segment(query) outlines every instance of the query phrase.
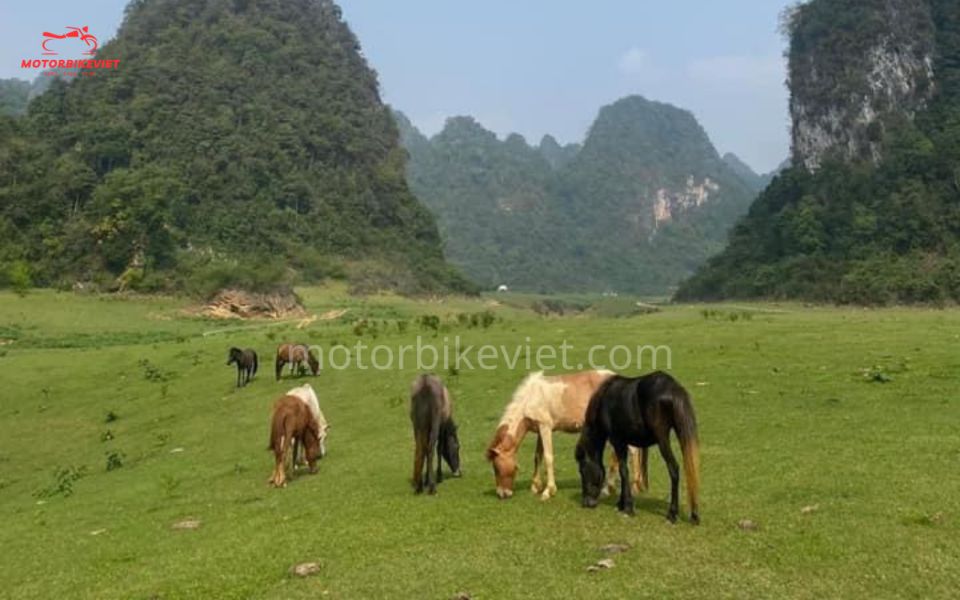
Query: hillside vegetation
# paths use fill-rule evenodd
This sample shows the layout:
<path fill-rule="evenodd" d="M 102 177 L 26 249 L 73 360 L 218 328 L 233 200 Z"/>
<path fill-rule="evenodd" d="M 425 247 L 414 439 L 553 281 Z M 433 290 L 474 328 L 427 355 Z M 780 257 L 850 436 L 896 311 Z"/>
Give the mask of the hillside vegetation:
<path fill-rule="evenodd" d="M 679 289 L 679 299 L 788 298 L 869 304 L 960 301 L 960 5 L 950 1 L 895 2 L 838 0 L 815 0 L 798 8 L 789 21 L 792 104 L 794 108 L 794 163 L 763 192 L 731 234 L 729 246 Z M 890 40 L 909 40 L 898 46 Z"/>
<path fill-rule="evenodd" d="M 224 0 L 133 0 L 115 39 L 99 50 L 100 58 L 123 58 L 121 69 L 54 83 L 20 118 L 0 117 L 0 267 L 4 274 L 27 266 L 34 284 L 68 286 L 78 282 L 106 289 L 178 290 L 236 280 L 254 286 L 344 276 L 363 289 L 393 288 L 411 292 L 470 288 L 444 263 L 434 219 L 409 191 L 404 178 L 405 158 L 390 111 L 381 103 L 376 78 L 336 5 L 330 0 L 259 2 Z"/>

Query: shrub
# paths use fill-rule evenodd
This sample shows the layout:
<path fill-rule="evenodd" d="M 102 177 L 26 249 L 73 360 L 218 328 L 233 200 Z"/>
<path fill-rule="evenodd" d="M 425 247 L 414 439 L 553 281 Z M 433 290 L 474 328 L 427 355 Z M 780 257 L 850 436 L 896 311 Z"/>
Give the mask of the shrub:
<path fill-rule="evenodd" d="M 33 284 L 31 270 L 28 264 L 21 260 L 17 260 L 10 265 L 7 272 L 7 276 L 11 289 L 21 297 L 26 296 Z"/>

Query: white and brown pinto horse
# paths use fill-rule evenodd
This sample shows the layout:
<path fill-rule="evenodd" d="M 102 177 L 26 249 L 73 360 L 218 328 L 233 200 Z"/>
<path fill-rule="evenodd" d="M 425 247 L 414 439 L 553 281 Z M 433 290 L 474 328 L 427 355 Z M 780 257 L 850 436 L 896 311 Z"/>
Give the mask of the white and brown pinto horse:
<path fill-rule="evenodd" d="M 316 472 L 316 461 L 319 450 L 319 433 L 317 429 L 317 422 L 306 403 L 298 397 L 285 394 L 275 402 L 272 415 L 270 437 L 268 449 L 274 453 L 275 463 L 272 475 L 267 482 L 276 487 L 285 487 L 287 482 L 287 474 L 290 464 L 290 455 L 295 444 L 300 443 L 305 449 L 306 459 L 310 466 L 310 473 Z"/>
<path fill-rule="evenodd" d="M 299 398 L 308 408 L 315 421 L 318 434 L 319 451 L 318 458 L 322 459 L 326 454 L 326 448 L 325 441 L 328 433 L 329 425 L 323 413 L 320 408 L 318 398 L 315 391 L 309 383 L 293 388 L 288 391 L 287 395 Z M 295 465 L 298 455 L 297 449 L 295 446 L 294 451 L 294 459 Z"/>
<path fill-rule="evenodd" d="M 583 426 L 586 409 L 593 394 L 614 372 L 595 370 L 563 375 L 547 376 L 540 372 L 531 373 L 519 385 L 505 411 L 486 453 L 487 459 L 492 463 L 495 476 L 497 496 L 503 500 L 512 496 L 514 480 L 519 469 L 516 456 L 525 435 L 532 430 L 538 437 L 531 490 L 545 500 L 556 494 L 552 432 L 578 433 Z M 633 486 L 639 490 L 645 489 L 646 470 L 639 467 L 633 469 L 634 477 Z M 546 470 L 546 486 L 542 481 L 540 473 L 541 461 Z M 636 449 L 630 459 L 635 460 Z M 616 472 L 611 465 L 611 473 Z"/>

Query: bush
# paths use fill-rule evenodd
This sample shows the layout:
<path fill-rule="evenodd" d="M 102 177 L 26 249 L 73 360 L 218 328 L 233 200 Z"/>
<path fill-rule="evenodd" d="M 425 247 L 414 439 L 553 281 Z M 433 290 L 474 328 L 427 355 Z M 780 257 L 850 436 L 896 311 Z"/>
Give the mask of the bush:
<path fill-rule="evenodd" d="M 11 289 L 16 293 L 22 297 L 26 295 L 33 284 L 31 270 L 28 264 L 21 260 L 17 260 L 10 265 L 7 271 L 7 278 Z"/>

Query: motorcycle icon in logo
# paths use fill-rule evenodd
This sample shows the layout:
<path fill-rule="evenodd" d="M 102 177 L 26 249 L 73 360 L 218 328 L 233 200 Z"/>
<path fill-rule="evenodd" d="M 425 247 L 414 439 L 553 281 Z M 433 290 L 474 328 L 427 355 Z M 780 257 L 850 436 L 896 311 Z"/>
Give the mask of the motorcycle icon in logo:
<path fill-rule="evenodd" d="M 44 51 L 43 55 L 57 55 L 58 53 L 48 48 L 47 44 L 55 40 L 60 40 L 70 38 L 76 38 L 85 43 L 89 49 L 83 53 L 89 55 L 94 55 L 98 47 L 98 41 L 96 37 L 89 33 L 89 26 L 83 27 L 67 27 L 67 32 L 63 34 L 56 34 L 48 32 L 43 32 L 44 41 L 42 43 L 42 47 Z"/>

